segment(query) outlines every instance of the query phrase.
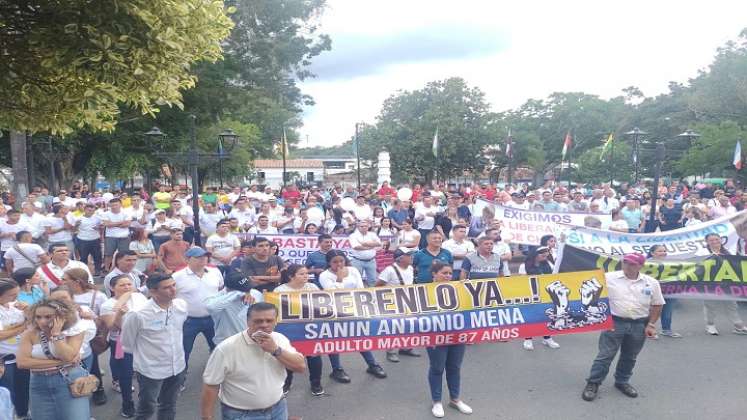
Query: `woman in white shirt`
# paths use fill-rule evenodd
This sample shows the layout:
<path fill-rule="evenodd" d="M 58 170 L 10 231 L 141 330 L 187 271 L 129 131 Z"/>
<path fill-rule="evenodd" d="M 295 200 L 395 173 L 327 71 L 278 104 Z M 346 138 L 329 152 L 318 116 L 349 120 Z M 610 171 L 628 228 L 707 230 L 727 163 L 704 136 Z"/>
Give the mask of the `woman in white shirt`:
<path fill-rule="evenodd" d="M 137 254 L 137 262 L 134 268 L 144 273 L 149 272 L 148 268 L 152 266 L 154 260 L 157 256 L 154 245 L 150 239 L 147 236 L 144 230 L 145 229 L 135 228 L 131 236 L 132 241 L 130 242 L 129 249 Z"/>
<path fill-rule="evenodd" d="M 86 337 L 86 331 L 73 332 L 75 325 L 78 321 L 77 310 L 67 301 L 48 299 L 33 305 L 29 310 L 30 328 L 23 334 L 17 355 L 18 367 L 31 370 L 30 389 L 31 415 L 35 420 L 73 419 L 90 419 L 89 397 L 75 398 L 71 395 L 68 382 L 89 374 L 78 362 L 83 341 Z M 62 375 L 59 369 L 65 369 L 68 381 Z"/>
<path fill-rule="evenodd" d="M 390 241 L 392 248 L 397 248 L 397 235 L 398 231 L 392 224 L 391 218 L 387 217 L 383 217 L 377 230 L 377 235 L 381 240 L 387 239 Z"/>
<path fill-rule="evenodd" d="M 112 374 L 112 388 L 122 394 L 122 402 L 121 415 L 126 418 L 135 416 L 135 409 L 133 398 L 132 380 L 133 374 L 133 357 L 131 353 L 125 353 L 122 348 L 120 338 L 120 332 L 124 315 L 130 311 L 136 311 L 143 307 L 147 304 L 147 298 L 139 292 L 128 275 L 119 275 L 111 279 L 109 284 L 114 296 L 103 303 L 100 309 L 100 316 L 107 326 L 109 330 L 108 340 L 111 348 L 109 364 Z"/>
<path fill-rule="evenodd" d="M 314 284 L 308 282 L 309 276 L 308 270 L 305 266 L 298 264 L 291 264 L 288 268 L 281 273 L 281 284 L 274 289 L 274 292 L 288 292 L 315 291 L 320 289 Z M 324 394 L 324 390 L 321 384 L 322 368 L 322 360 L 320 356 L 307 356 L 306 358 L 309 370 L 309 377 L 312 395 L 318 396 Z M 288 392 L 291 387 L 293 379 L 293 373 L 288 369 L 286 379 L 283 388 L 284 392 Z"/>
<path fill-rule="evenodd" d="M 5 371 L 0 377 L 0 386 L 8 389 L 19 417 L 26 417 L 29 403 L 28 387 L 24 390 L 17 389 L 22 392 L 16 392 L 17 375 L 24 375 L 16 368 L 16 358 L 21 336 L 26 329 L 25 318 L 23 310 L 28 305 L 17 301 L 20 290 L 19 286 L 14 280 L 6 279 L 0 279 L 0 355 L 4 364 Z M 28 376 L 27 369 L 24 374 Z"/>
<path fill-rule="evenodd" d="M 172 232 L 172 221 L 166 218 L 166 212 L 162 209 L 160 209 L 155 211 L 155 217 L 152 226 L 149 230 L 152 234 L 152 240 L 156 254 L 161 244 L 169 240 Z"/>
<path fill-rule="evenodd" d="M 365 287 L 360 274 L 354 267 L 350 266 L 346 254 L 342 251 L 334 249 L 327 252 L 326 257 L 328 268 L 320 274 L 319 279 L 320 285 L 324 290 L 345 289 L 362 289 Z M 331 365 L 333 370 L 330 377 L 340 383 L 350 383 L 350 378 L 342 367 L 338 353 L 329 355 Z M 387 376 L 383 369 L 376 361 L 371 351 L 365 351 L 360 353 L 368 365 L 367 373 L 379 378 L 384 378 Z"/>
<path fill-rule="evenodd" d="M 414 252 L 418 250 L 421 237 L 420 231 L 414 229 L 412 225 L 412 220 L 408 218 L 402 223 L 402 230 L 398 233 L 397 239 L 399 247 L 403 247 L 408 249 L 408 251 Z"/>

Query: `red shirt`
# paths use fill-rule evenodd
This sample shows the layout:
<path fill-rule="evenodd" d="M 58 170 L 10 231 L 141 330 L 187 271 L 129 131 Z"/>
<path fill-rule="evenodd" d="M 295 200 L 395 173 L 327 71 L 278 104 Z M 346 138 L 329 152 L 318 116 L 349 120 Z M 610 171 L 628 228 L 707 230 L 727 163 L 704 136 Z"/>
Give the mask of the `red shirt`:
<path fill-rule="evenodd" d="M 388 266 L 394 264 L 394 253 L 388 250 L 378 249 L 375 256 L 377 274 L 384 270 Z"/>
<path fill-rule="evenodd" d="M 282 198 L 287 202 L 294 204 L 299 200 L 300 196 L 300 192 L 296 190 L 294 191 L 289 190 L 285 190 L 282 194 Z"/>
<path fill-rule="evenodd" d="M 396 190 L 390 186 L 385 187 L 383 186 L 378 190 L 378 194 L 380 198 L 383 198 L 388 194 L 392 196 L 395 196 L 396 192 Z"/>

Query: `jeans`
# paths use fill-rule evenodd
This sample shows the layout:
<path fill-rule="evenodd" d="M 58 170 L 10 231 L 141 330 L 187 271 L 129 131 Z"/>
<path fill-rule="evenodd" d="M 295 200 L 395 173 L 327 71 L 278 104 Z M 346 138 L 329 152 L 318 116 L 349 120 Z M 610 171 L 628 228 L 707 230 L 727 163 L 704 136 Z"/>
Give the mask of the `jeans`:
<path fill-rule="evenodd" d="M 643 347 L 646 339 L 645 334 L 646 322 L 634 322 L 614 319 L 614 330 L 605 331 L 600 334 L 598 345 L 599 352 L 592 365 L 588 381 L 590 383 L 601 384 L 607 375 L 611 363 L 619 350 L 620 354 L 616 368 L 615 377 L 615 383 L 622 384 L 628 383 L 635 365 L 637 356 Z"/>
<path fill-rule="evenodd" d="M 36 420 L 58 420 L 87 419 L 91 418 L 89 397 L 76 398 L 72 397 L 68 384 L 61 374 L 49 375 L 44 375 L 31 373 L 30 382 L 31 417 Z M 83 368 L 75 367 L 67 370 L 68 376 L 71 381 L 88 374 Z"/>
<path fill-rule="evenodd" d="M 320 385 L 321 381 L 322 369 L 323 365 L 321 356 L 313 356 L 311 357 L 307 356 L 306 359 L 309 370 L 309 380 L 311 385 Z M 289 389 L 292 383 L 293 379 L 293 372 L 287 369 L 287 374 L 284 386 L 284 389 Z"/>
<path fill-rule="evenodd" d="M 377 279 L 376 262 L 374 258 L 369 261 L 363 261 L 354 257 L 350 259 L 351 265 L 359 271 L 363 279 L 368 286 L 371 287 L 375 286 Z"/>
<path fill-rule="evenodd" d="M 671 298 L 667 298 L 666 302 L 663 306 L 661 314 L 661 322 L 662 330 L 666 332 L 671 332 L 672 316 L 674 307 L 674 303 Z"/>
<path fill-rule="evenodd" d="M 122 403 L 123 407 L 132 405 L 133 399 L 132 387 L 133 367 L 133 355 L 130 353 L 124 353 L 124 357 L 121 359 L 116 359 L 115 356 L 116 342 L 110 339 L 110 349 L 111 347 L 109 363 L 112 376 L 112 380 L 118 381 L 120 385 L 122 398 Z"/>
<path fill-rule="evenodd" d="M 280 401 L 271 407 L 265 410 L 240 410 L 229 407 L 223 404 L 221 406 L 222 420 L 287 420 L 288 416 L 287 403 L 284 397 Z"/>
<path fill-rule="evenodd" d="M 715 321 L 715 312 L 718 306 L 724 307 L 731 321 L 735 327 L 742 327 L 744 324 L 738 312 L 738 305 L 737 301 L 720 301 L 704 300 L 704 316 L 707 325 L 714 325 Z"/>
<path fill-rule="evenodd" d="M 360 353 L 366 363 L 370 366 L 374 366 L 378 365 L 371 351 L 365 351 Z M 342 367 L 339 354 L 329 354 L 329 358 L 332 369 L 342 369 Z"/>
<path fill-rule="evenodd" d="M 0 379 L 0 387 L 5 387 L 9 392 L 18 417 L 23 417 L 27 415 L 29 406 L 29 370 L 17 368 L 16 363 L 5 364 L 5 373 Z"/>
<path fill-rule="evenodd" d="M 157 420 L 174 420 L 176 417 L 176 402 L 181 384 L 184 382 L 185 370 L 180 373 L 164 379 L 151 379 L 137 372 L 137 377 L 139 388 L 138 397 L 138 401 L 135 420 L 145 420 L 150 419 L 157 409 Z"/>
<path fill-rule="evenodd" d="M 190 354 L 193 348 L 194 342 L 198 334 L 202 333 L 208 343 L 211 353 L 215 346 L 213 339 L 215 334 L 213 319 L 208 315 L 207 317 L 187 317 L 187 319 L 183 325 L 183 346 L 185 354 L 185 361 L 188 365 Z"/>
<path fill-rule="evenodd" d="M 428 372 L 428 380 L 432 401 L 439 402 L 442 400 L 442 381 L 445 371 L 448 390 L 452 400 L 458 400 L 460 395 L 460 372 L 461 366 L 466 350 L 466 345 L 461 344 L 430 347 L 427 348 L 427 353 L 429 358 L 430 364 Z"/>
<path fill-rule="evenodd" d="M 101 271 L 102 263 L 102 254 L 101 243 L 100 239 L 96 239 L 92 240 L 78 240 L 78 247 L 80 258 L 83 263 L 88 264 L 89 256 L 93 258 L 94 262 L 94 269 L 97 273 Z"/>

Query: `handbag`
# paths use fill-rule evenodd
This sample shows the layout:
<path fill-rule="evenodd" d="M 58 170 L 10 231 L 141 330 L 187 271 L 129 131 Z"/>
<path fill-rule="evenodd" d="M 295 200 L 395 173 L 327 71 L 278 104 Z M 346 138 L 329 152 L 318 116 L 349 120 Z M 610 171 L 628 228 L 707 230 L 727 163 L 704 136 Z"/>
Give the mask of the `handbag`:
<path fill-rule="evenodd" d="M 99 385 L 99 381 L 97 377 L 91 374 L 90 374 L 71 380 L 65 367 L 59 367 L 58 370 L 67 383 L 72 396 L 75 398 L 88 397 L 92 395 L 94 391 L 98 389 Z M 48 359 L 55 359 L 50 350 L 48 339 L 44 333 L 40 332 L 40 339 L 43 350 Z M 81 363 L 79 366 L 85 370 Z"/>
<path fill-rule="evenodd" d="M 109 347 L 108 337 L 109 330 L 105 322 L 100 317 L 96 317 L 94 321 L 96 328 L 96 333 L 94 337 L 90 340 L 89 345 L 96 356 L 106 351 Z M 94 290 L 90 305 L 90 307 L 93 311 L 97 291 Z"/>

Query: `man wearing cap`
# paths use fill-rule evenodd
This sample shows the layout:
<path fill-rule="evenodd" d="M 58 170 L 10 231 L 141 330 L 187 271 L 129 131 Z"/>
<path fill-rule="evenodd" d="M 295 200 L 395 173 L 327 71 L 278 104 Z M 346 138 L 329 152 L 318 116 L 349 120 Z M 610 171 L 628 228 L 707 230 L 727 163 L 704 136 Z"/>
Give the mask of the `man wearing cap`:
<path fill-rule="evenodd" d="M 640 254 L 627 254 L 623 259 L 622 270 L 608 273 L 605 276 L 608 289 L 609 302 L 614 323 L 612 330 L 602 332 L 599 338 L 599 352 L 592 365 L 587 384 L 582 393 L 582 398 L 589 402 L 596 398 L 599 386 L 606 377 L 611 363 L 618 352 L 620 352 L 615 374 L 615 387 L 628 397 L 634 398 L 638 396 L 637 390 L 629 384 L 638 354 L 642 349 L 647 337 L 653 337 L 656 333 L 655 325 L 665 302 L 657 280 L 639 272 L 645 261 L 645 257 Z M 590 292 L 594 294 L 601 292 L 600 288 Z"/>
<path fill-rule="evenodd" d="M 209 253 L 200 247 L 194 246 L 187 250 L 185 254 L 187 261 L 187 267 L 173 273 L 172 277 L 176 283 L 177 297 L 184 300 L 187 304 L 187 318 L 184 324 L 183 333 L 183 344 L 187 366 L 196 336 L 201 333 L 205 338 L 212 352 L 215 346 L 213 339 L 215 334 L 213 321 L 205 303 L 205 299 L 218 294 L 224 285 L 222 273 L 216 268 L 207 266 Z"/>
<path fill-rule="evenodd" d="M 356 268 L 363 278 L 365 276 L 365 281 L 368 286 L 373 286 L 376 282 L 376 260 L 375 262 L 376 250 L 382 246 L 381 241 L 377 235 L 369 230 L 370 226 L 368 220 L 359 220 L 357 229 L 349 236 L 349 240 L 352 251 L 350 252 L 351 260 L 351 265 Z"/>
<path fill-rule="evenodd" d="M 251 282 L 240 271 L 232 271 L 227 274 L 224 284 L 225 288 L 218 293 L 206 298 L 204 303 L 213 321 L 215 333 L 213 340 L 216 346 L 227 338 L 240 332 L 246 327 L 245 323 L 247 308 L 256 301 L 260 301 L 262 297 L 261 293 L 251 288 Z"/>
<path fill-rule="evenodd" d="M 512 192 L 511 195 L 511 201 L 505 204 L 508 207 L 519 209 L 528 210 L 529 206 L 525 199 L 525 195 L 521 192 Z"/>

